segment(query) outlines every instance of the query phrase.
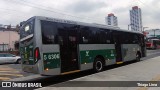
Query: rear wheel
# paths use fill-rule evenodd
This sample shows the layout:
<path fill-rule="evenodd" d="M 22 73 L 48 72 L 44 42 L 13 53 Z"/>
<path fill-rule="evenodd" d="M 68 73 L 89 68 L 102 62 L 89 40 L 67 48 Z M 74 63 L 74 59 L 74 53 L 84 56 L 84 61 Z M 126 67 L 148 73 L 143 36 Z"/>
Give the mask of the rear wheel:
<path fill-rule="evenodd" d="M 140 53 L 137 53 L 136 56 L 136 61 L 140 61 L 141 55 L 140 57 Z"/>
<path fill-rule="evenodd" d="M 93 68 L 95 72 L 99 72 L 103 70 L 104 66 L 104 64 L 100 58 L 96 58 L 93 65 Z"/>

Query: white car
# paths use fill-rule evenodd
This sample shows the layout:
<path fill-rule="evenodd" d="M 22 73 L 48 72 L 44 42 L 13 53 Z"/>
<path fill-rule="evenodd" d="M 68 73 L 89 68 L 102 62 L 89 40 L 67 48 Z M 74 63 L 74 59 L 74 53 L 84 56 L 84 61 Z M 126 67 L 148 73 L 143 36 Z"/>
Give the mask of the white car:
<path fill-rule="evenodd" d="M 21 62 L 21 57 L 20 56 L 16 56 L 12 54 L 8 53 L 0 53 L 0 64 L 5 63 L 15 63 L 20 64 Z"/>

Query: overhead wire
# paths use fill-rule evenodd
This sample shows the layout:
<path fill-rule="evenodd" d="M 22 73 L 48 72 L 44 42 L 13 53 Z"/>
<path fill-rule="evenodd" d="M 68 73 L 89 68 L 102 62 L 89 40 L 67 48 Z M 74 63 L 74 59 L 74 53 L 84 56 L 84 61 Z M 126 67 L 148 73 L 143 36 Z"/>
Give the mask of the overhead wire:
<path fill-rule="evenodd" d="M 140 0 L 137 0 L 145 6 L 150 7 L 148 8 L 153 9 L 150 11 L 154 11 L 156 12 L 159 11 L 154 9 L 154 8 Z"/>
<path fill-rule="evenodd" d="M 59 12 L 64 14 L 64 12 L 67 16 L 68 15 L 72 16 L 77 17 L 77 16 L 73 15 L 70 13 L 66 11 L 55 8 L 51 7 L 49 7 L 39 4 L 31 2 L 29 2 L 25 0 L 21 0 L 21 2 L 23 2 L 34 5 L 43 7 L 47 9 L 48 8 L 49 9 L 56 10 L 56 12 Z M 80 19 L 81 18 L 84 17 L 85 18 L 94 19 L 92 18 L 87 16 L 81 15 Z M 101 19 L 101 17 L 95 17 L 93 18 L 100 19 Z M 79 17 L 80 16 L 78 16 L 78 17 Z"/>
<path fill-rule="evenodd" d="M 92 19 L 88 17 L 81 17 L 68 14 L 60 12 L 55 11 L 50 9 L 47 9 L 47 8 L 43 6 L 39 7 L 39 6 L 31 4 L 32 3 L 27 3 L 26 1 L 16 2 L 18 1 L 10 0 L 13 2 L 17 4 L 19 3 L 21 6 L 22 4 L 26 6 L 27 6 L 38 9 L 50 12 L 58 14 L 72 17 L 76 18 L 83 19 L 93 20 L 93 17 Z M 99 21 L 101 20 L 97 20 L 95 21 Z M 4 0 L 7 1 L 9 0 Z M 24 2 L 25 2 L 26 3 L 24 3 Z"/>
<path fill-rule="evenodd" d="M 1 14 L 5 14 L 4 17 L 9 17 L 9 15 L 16 15 L 16 17 L 13 17 L 19 19 L 20 17 L 25 18 L 26 18 L 25 15 L 18 15 L 22 13 L 19 13 L 17 15 L 17 12 L 20 12 L 19 11 L 11 9 L 4 8 L 0 8 L 1 13 L 0 11 Z M 4 20 L 5 21 L 6 21 L 11 24 L 12 21 L 8 19 L 3 18 Z M 1 18 L 3 17 L 2 15 Z M 1 21 L 2 21 L 2 20 L 1 19 Z"/>

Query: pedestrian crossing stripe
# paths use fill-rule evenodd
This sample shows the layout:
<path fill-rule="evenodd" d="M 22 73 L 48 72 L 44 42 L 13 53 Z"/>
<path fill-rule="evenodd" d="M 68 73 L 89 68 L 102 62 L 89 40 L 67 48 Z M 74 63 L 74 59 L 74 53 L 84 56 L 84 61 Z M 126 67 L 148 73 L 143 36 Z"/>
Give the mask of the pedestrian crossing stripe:
<path fill-rule="evenodd" d="M 0 81 L 3 80 L 10 80 L 12 78 L 4 77 L 0 77 Z"/>
<path fill-rule="evenodd" d="M 22 77 L 24 75 L 20 74 L 13 74 L 15 73 L 11 74 L 0 73 L 0 76 L 5 76 L 3 77 L 8 76 L 15 76 Z"/>
<path fill-rule="evenodd" d="M 8 72 L 6 73 L 10 72 L 14 72 L 15 73 L 20 71 L 7 70 L 8 71 L 3 70 L 2 72 L 0 69 L 0 73 Z"/>
<path fill-rule="evenodd" d="M 8 66 L 0 66 L 0 81 L 10 80 L 14 78 L 12 77 L 22 77 L 24 76 L 20 73 L 21 72 Z"/>

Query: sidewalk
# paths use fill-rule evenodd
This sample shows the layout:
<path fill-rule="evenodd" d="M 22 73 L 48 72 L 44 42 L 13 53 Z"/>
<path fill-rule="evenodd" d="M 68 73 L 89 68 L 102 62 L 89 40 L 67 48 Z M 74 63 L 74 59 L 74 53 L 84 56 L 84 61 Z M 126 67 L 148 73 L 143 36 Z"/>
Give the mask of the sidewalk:
<path fill-rule="evenodd" d="M 73 80 L 74 81 L 160 81 L 160 56 L 158 57 L 153 58 L 146 60 L 144 60 L 140 62 L 135 63 L 120 67 L 98 73 L 91 75 L 83 77 Z M 141 87 L 142 88 L 138 87 L 54 87 L 54 85 L 51 85 L 51 86 L 40 88 L 36 90 L 160 90 L 160 87 L 151 87 L 147 88 Z"/>

